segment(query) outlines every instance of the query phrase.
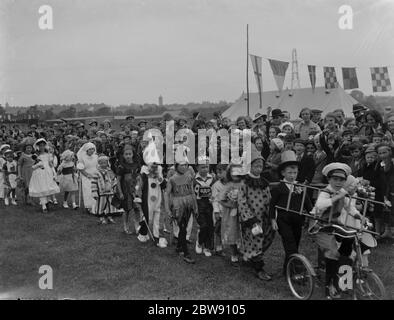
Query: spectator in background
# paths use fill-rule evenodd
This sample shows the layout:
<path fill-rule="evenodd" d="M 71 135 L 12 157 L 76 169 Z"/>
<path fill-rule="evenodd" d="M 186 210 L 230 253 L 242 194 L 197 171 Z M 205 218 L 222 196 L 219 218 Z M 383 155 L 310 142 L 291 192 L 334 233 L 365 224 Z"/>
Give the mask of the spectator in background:
<path fill-rule="evenodd" d="M 306 141 L 299 138 L 294 141 L 294 149 L 296 156 L 296 158 L 299 163 L 299 168 L 297 177 L 297 181 L 303 184 L 307 184 L 311 183 L 313 177 L 315 172 L 315 164 L 312 156 L 307 154 L 305 145 Z"/>
<path fill-rule="evenodd" d="M 334 133 L 338 133 L 339 129 L 339 124 L 338 119 L 335 115 L 334 113 L 327 113 L 324 119 L 324 130 L 326 130 L 329 132 Z"/>
<path fill-rule="evenodd" d="M 394 135 L 394 112 L 391 112 L 387 114 L 385 118 L 384 129 L 385 129 L 384 132 L 386 136 L 387 134 L 390 138 L 391 137 Z"/>
<path fill-rule="evenodd" d="M 353 105 L 353 113 L 356 123 L 357 126 L 359 127 L 365 123 L 365 112 L 369 109 L 360 103 L 357 103 Z"/>
<path fill-rule="evenodd" d="M 280 127 L 275 126 L 271 126 L 268 131 L 268 138 L 271 142 L 271 140 L 277 137 L 277 135 L 282 131 L 278 128 Z"/>
<path fill-rule="evenodd" d="M 372 135 L 375 133 L 382 131 L 382 127 L 383 121 L 381 114 L 378 111 L 374 110 L 370 110 L 365 113 L 365 118 L 366 122 L 360 129 L 358 134 L 366 137 L 370 140 L 372 139 Z"/>
<path fill-rule="evenodd" d="M 308 139 L 311 132 L 314 131 L 318 133 L 322 131 L 321 130 L 318 124 L 317 124 L 311 120 L 312 113 L 310 109 L 308 108 L 303 108 L 300 113 L 299 116 L 302 120 L 295 128 L 295 132 L 296 136 L 304 140 Z"/>
<path fill-rule="evenodd" d="M 363 153 L 363 145 L 359 142 L 353 142 L 349 147 L 349 149 L 351 153 L 351 158 L 349 164 L 352 174 L 354 177 L 358 177 L 362 174 L 362 170 L 365 164 L 365 161 Z"/>
<path fill-rule="evenodd" d="M 236 121 L 236 126 L 237 124 L 238 129 L 242 130 L 247 129 L 247 124 L 248 122 L 246 118 L 247 117 L 241 116 L 239 117 L 238 117 Z"/>
<path fill-rule="evenodd" d="M 269 181 L 272 182 L 279 181 L 279 178 L 277 170 L 278 167 L 281 162 L 281 152 L 282 152 L 284 148 L 284 144 L 282 140 L 278 138 L 275 138 L 271 140 L 270 145 L 270 153 L 265 164 L 264 171 L 264 176 L 268 177 Z"/>
<path fill-rule="evenodd" d="M 279 128 L 283 134 L 284 132 L 287 135 L 295 136 L 294 125 L 290 122 L 283 122 L 279 127 Z"/>
<path fill-rule="evenodd" d="M 344 131 L 348 130 L 352 132 L 352 134 L 357 134 L 357 133 L 359 129 L 357 126 L 355 119 L 351 118 L 351 119 L 346 119 L 343 125 L 344 129 Z"/>
<path fill-rule="evenodd" d="M 283 112 L 279 109 L 273 109 L 271 115 L 271 119 L 269 123 L 269 126 L 279 126 L 283 121 L 283 116 L 284 118 Z"/>
<path fill-rule="evenodd" d="M 322 111 L 318 109 L 312 109 L 311 111 L 312 115 L 312 119 L 311 120 L 319 126 L 322 131 L 324 128 L 324 121 L 321 117 L 322 113 Z"/>
<path fill-rule="evenodd" d="M 282 121 L 285 122 L 290 121 L 290 113 L 287 111 L 282 111 L 283 117 Z"/>
<path fill-rule="evenodd" d="M 333 113 L 337 119 L 338 120 L 339 130 L 342 131 L 343 131 L 343 126 L 345 119 L 345 114 L 343 110 L 344 109 L 337 109 L 333 111 Z"/>

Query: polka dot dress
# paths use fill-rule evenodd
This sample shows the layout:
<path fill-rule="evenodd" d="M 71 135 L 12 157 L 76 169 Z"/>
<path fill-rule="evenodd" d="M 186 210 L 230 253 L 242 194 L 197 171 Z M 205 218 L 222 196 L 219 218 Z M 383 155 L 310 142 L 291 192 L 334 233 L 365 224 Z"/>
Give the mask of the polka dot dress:
<path fill-rule="evenodd" d="M 239 212 L 241 223 L 255 217 L 262 223 L 263 233 L 254 237 L 251 230 L 252 226 L 243 228 L 242 232 L 243 240 L 242 252 L 245 260 L 249 260 L 255 257 L 262 256 L 272 243 L 276 232 L 272 229 L 269 217 L 269 205 L 271 197 L 269 187 L 259 188 L 250 187 L 243 184 L 239 196 Z"/>

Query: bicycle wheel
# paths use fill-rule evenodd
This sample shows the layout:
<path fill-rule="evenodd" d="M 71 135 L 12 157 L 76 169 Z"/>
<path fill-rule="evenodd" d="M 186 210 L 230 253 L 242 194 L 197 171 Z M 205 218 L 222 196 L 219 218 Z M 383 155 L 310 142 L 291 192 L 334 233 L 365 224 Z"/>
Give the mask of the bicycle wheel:
<path fill-rule="evenodd" d="M 353 296 L 355 300 L 383 300 L 387 299 L 387 294 L 384 286 L 382 282 L 378 276 L 374 272 L 370 271 L 361 270 L 359 278 L 357 271 L 354 275 L 354 281 L 353 285 L 354 287 L 353 292 Z"/>
<path fill-rule="evenodd" d="M 290 257 L 286 267 L 286 278 L 291 291 L 294 296 L 298 299 L 303 300 L 307 300 L 312 296 L 314 288 L 315 281 L 314 277 L 315 273 L 313 268 L 310 263 L 303 255 L 299 254 L 294 254 L 290 256 Z"/>

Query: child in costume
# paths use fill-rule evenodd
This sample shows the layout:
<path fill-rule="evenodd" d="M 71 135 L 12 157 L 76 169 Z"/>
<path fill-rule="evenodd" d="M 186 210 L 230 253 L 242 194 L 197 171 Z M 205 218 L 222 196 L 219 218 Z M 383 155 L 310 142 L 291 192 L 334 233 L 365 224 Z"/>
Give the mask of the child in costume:
<path fill-rule="evenodd" d="M 260 280 L 268 281 L 273 278 L 264 270 L 264 254 L 271 245 L 274 239 L 275 232 L 272 228 L 271 220 L 269 216 L 269 205 L 271 198 L 268 181 L 263 178 L 261 174 L 264 166 L 264 160 L 260 153 L 251 152 L 250 172 L 244 177 L 238 197 L 238 206 L 242 235 L 242 248 L 243 260 L 249 262 L 254 269 L 256 277 Z"/>
<path fill-rule="evenodd" d="M 187 241 L 190 245 L 191 242 L 190 239 L 193 227 L 193 224 L 194 218 L 191 214 L 187 225 L 187 232 L 186 237 Z M 176 240 L 178 239 L 179 231 L 179 227 L 175 220 L 170 219 L 173 231 L 174 239 Z M 183 152 L 175 153 L 175 159 L 185 159 L 185 161 L 188 161 L 188 158 L 187 153 L 185 148 Z M 168 169 L 167 174 L 167 181 L 177 172 L 174 165 Z M 190 176 L 194 179 L 195 176 L 195 172 L 192 166 L 188 166 L 186 171 L 185 174 Z"/>
<path fill-rule="evenodd" d="M 227 164 L 218 164 L 216 168 L 216 175 L 218 179 L 212 186 L 212 204 L 213 208 L 214 230 L 215 250 L 215 254 L 222 256 L 224 255 L 223 251 L 223 247 L 221 237 L 221 229 L 223 213 L 223 208 L 220 202 L 220 196 L 224 189 L 227 182 Z"/>
<path fill-rule="evenodd" d="M 93 198 L 91 185 L 94 177 L 97 172 L 97 161 L 98 157 L 96 153 L 96 148 L 94 144 L 89 142 L 82 145 L 77 154 L 78 163 L 77 164 L 77 168 L 81 175 L 81 183 L 83 203 L 85 208 L 88 213 L 95 214 L 95 205 L 96 203 Z"/>
<path fill-rule="evenodd" d="M 34 147 L 37 153 L 37 157 L 35 159 L 35 163 L 32 167 L 33 171 L 29 186 L 29 196 L 35 198 L 39 198 L 43 213 L 46 213 L 48 210 L 46 205 L 48 202 L 48 198 L 60 192 L 59 187 L 54 179 L 53 170 L 53 164 L 50 158 L 48 151 L 48 145 L 45 139 L 41 138 L 35 142 Z"/>
<path fill-rule="evenodd" d="M 4 156 L 4 152 L 9 149 L 10 149 L 10 145 L 8 144 L 2 144 L 0 148 L 0 199 L 4 199 L 4 177 L 3 167 L 6 161 Z"/>
<path fill-rule="evenodd" d="M 110 168 L 109 161 L 109 157 L 105 155 L 100 155 L 98 158 L 98 166 L 97 171 L 92 181 L 92 193 L 93 197 L 96 201 L 97 216 L 100 217 L 99 224 L 115 223 L 111 216 L 116 210 L 111 204 L 115 188 L 117 184 L 116 176 Z"/>
<path fill-rule="evenodd" d="M 305 197 L 303 208 L 301 208 L 303 195 L 303 191 L 300 186 L 296 186 L 291 183 L 297 183 L 296 180 L 300 163 L 297 161 L 295 153 L 292 151 L 283 151 L 281 158 L 281 163 L 278 168 L 278 172 L 283 179 L 279 184 L 273 187 L 271 191 L 270 216 L 273 229 L 280 233 L 285 253 L 285 257 L 283 267 L 283 274 L 285 275 L 288 260 L 292 254 L 298 253 L 298 249 L 302 233 L 302 229 L 305 217 L 297 213 L 276 208 L 276 205 L 286 209 L 289 197 L 289 193 L 291 193 L 291 199 L 289 209 L 300 213 L 300 209 L 305 209 L 309 213 L 312 209 L 312 204 L 307 194 Z"/>
<path fill-rule="evenodd" d="M 33 170 L 32 167 L 35 163 L 32 157 L 33 148 L 34 142 L 33 138 L 27 137 L 22 143 L 23 147 L 23 151 L 18 161 L 18 183 L 21 187 L 24 194 L 25 202 L 27 205 L 31 204 L 28 196 L 29 192 L 29 185 Z"/>
<path fill-rule="evenodd" d="M 209 173 L 209 159 L 206 157 L 198 157 L 198 167 L 197 165 L 198 172 L 195 177 L 194 182 L 194 188 L 196 195 L 198 209 L 197 220 L 199 226 L 199 230 L 195 248 L 196 253 L 199 254 L 204 253 L 205 257 L 210 257 L 212 255 L 211 250 L 213 250 L 213 246 L 214 228 L 212 216 L 213 212 L 213 209 L 211 201 L 212 193 L 212 186 L 215 181 L 215 176 Z"/>
<path fill-rule="evenodd" d="M 244 172 L 240 163 L 233 163 L 228 166 L 226 173 L 226 183 L 219 194 L 218 198 L 222 207 L 221 232 L 221 240 L 224 247 L 230 247 L 231 251 L 231 263 L 238 266 L 239 260 L 238 256 L 239 254 L 237 247 L 240 241 L 239 213 L 238 212 L 238 197 L 242 184 L 242 179 Z"/>
<path fill-rule="evenodd" d="M 193 188 L 193 177 L 189 174 L 185 173 L 188 171 L 188 159 L 182 155 L 175 156 L 175 169 L 176 173 L 170 178 L 167 184 L 165 204 L 167 213 L 179 227 L 178 241 L 176 251 L 183 256 L 184 261 L 188 263 L 195 263 L 188 250 L 186 237 L 187 231 L 187 226 L 190 216 L 197 212 L 197 203 Z"/>
<path fill-rule="evenodd" d="M 62 153 L 61 158 L 61 163 L 58 168 L 57 171 L 59 175 L 59 180 L 60 188 L 64 193 L 63 208 L 69 208 L 67 201 L 69 194 L 72 202 L 72 208 L 74 209 L 78 208 L 76 201 L 76 193 L 78 190 L 78 178 L 76 172 L 76 168 L 75 163 L 74 154 L 71 150 L 67 150 Z"/>
<path fill-rule="evenodd" d="M 54 180 L 57 182 L 58 182 L 56 169 L 57 169 L 58 165 L 58 158 L 55 152 L 55 149 L 52 143 L 48 142 L 48 151 L 50 158 L 50 162 L 52 170 Z M 56 205 L 58 204 L 57 200 L 55 195 L 51 195 L 53 196 L 49 197 L 49 202 L 51 202 Z"/>
<path fill-rule="evenodd" d="M 15 193 L 17 184 L 16 180 L 17 176 L 17 163 L 14 159 L 14 155 L 12 150 L 9 149 L 4 152 L 4 156 L 6 160 L 5 164 L 4 164 L 2 169 L 4 173 L 4 185 L 5 189 L 4 200 L 5 205 L 8 206 L 10 202 L 14 205 L 17 205 L 16 200 L 16 195 Z"/>
<path fill-rule="evenodd" d="M 145 219 L 140 224 L 138 239 L 143 242 L 147 241 L 149 239 L 148 229 L 150 224 L 154 227 L 149 230 L 153 230 L 153 239 L 158 247 L 164 248 L 167 246 L 167 242 L 165 238 L 161 238 L 159 230 L 160 228 L 160 220 L 162 203 L 163 199 L 162 192 L 166 185 L 166 182 L 163 177 L 162 172 L 162 168 L 159 164 L 161 162 L 154 142 L 152 136 L 148 136 L 149 142 L 143 152 L 143 159 L 145 164 L 141 169 L 141 189 L 142 199 L 141 208 Z"/>
<path fill-rule="evenodd" d="M 117 176 L 117 196 L 121 202 L 121 206 L 124 211 L 123 216 L 123 229 L 125 234 L 133 234 L 129 227 L 131 217 L 133 221 L 135 233 L 138 233 L 140 227 L 141 215 L 141 192 L 140 188 L 141 184 L 140 179 L 140 170 L 138 165 L 134 160 L 134 148 L 130 145 L 125 145 L 122 152 L 116 174 Z"/>
<path fill-rule="evenodd" d="M 346 229 L 343 230 L 344 235 L 339 237 L 335 232 L 335 228 L 331 225 L 339 222 L 339 218 L 345 205 L 345 197 L 348 193 L 343 187 L 347 178 L 350 174 L 351 170 L 349 166 L 343 163 L 333 162 L 323 168 L 322 174 L 327 177 L 329 185 L 320 192 L 312 212 L 315 216 L 328 222 L 322 222 L 317 220 L 312 221 L 309 231 L 311 234 L 316 235 L 316 241 L 319 247 L 323 252 L 325 259 L 326 278 L 325 279 L 325 290 L 327 299 L 335 299 L 340 298 L 340 292 L 337 273 L 339 268 L 339 264 L 338 260 L 342 257 L 349 257 L 351 253 L 353 240 L 352 238 L 346 238 Z M 342 242 L 338 249 L 337 240 Z M 331 224 L 328 220 L 331 215 Z"/>

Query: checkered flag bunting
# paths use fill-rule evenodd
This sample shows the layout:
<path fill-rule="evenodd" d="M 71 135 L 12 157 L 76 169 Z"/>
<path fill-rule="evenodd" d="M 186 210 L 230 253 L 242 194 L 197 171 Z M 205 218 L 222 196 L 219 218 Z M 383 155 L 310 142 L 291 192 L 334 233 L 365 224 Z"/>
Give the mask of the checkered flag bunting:
<path fill-rule="evenodd" d="M 382 92 L 391 91 L 391 85 L 388 72 L 388 68 L 386 67 L 372 67 L 371 70 L 371 74 L 372 82 L 373 92 Z"/>
<path fill-rule="evenodd" d="M 325 87 L 327 89 L 333 89 L 338 87 L 338 84 L 335 69 L 334 67 L 324 67 L 324 71 Z"/>

